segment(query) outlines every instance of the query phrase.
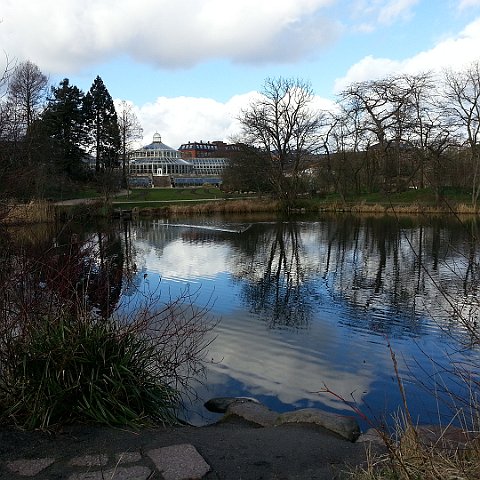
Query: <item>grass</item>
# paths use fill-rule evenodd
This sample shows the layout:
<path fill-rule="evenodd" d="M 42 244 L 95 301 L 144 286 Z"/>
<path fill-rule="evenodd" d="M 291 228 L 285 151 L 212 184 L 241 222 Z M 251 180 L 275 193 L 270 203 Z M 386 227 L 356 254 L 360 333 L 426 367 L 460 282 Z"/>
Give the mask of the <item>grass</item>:
<path fill-rule="evenodd" d="M 115 202 L 120 202 L 124 201 L 133 202 L 154 202 L 167 201 L 171 202 L 189 200 L 208 200 L 225 198 L 226 196 L 222 191 L 216 188 L 204 187 L 197 188 L 166 188 L 132 189 L 129 195 L 117 196 Z M 238 194 L 233 196 L 238 197 L 242 196 Z"/>
<path fill-rule="evenodd" d="M 132 304 L 110 305 L 118 284 L 118 267 L 113 260 L 117 254 L 105 237 L 97 246 L 88 238 L 81 240 L 81 236 L 72 235 L 70 243 L 51 248 L 51 239 L 42 244 L 15 243 L 18 237 L 0 237 L 0 389 L 0 425 L 13 425 L 28 429 L 51 429 L 67 423 L 94 423 L 135 428 L 142 426 L 174 423 L 186 397 L 192 392 L 191 382 L 202 378 L 204 354 L 211 340 L 210 332 L 214 325 L 210 322 L 208 306 L 200 307 L 194 294 L 184 292 L 177 298 L 162 300 L 159 289 L 139 293 Z M 101 276 L 101 284 L 95 282 Z"/>
<path fill-rule="evenodd" d="M 309 197 L 299 198 L 295 204 L 295 209 L 313 212 L 324 211 L 341 212 L 345 211 L 359 213 L 388 213 L 394 210 L 398 213 L 440 213 L 454 211 L 467 214 L 475 213 L 475 209 L 470 206 L 471 200 L 468 192 L 454 189 L 443 188 L 441 202 L 438 202 L 434 192 L 430 189 L 416 190 L 412 189 L 404 192 L 387 194 L 379 192 L 349 196 L 343 201 L 339 194 L 331 194 L 321 197 Z M 232 204 L 228 207 L 219 205 L 215 206 L 213 200 L 217 202 L 221 199 L 245 198 L 245 195 L 235 195 L 225 194 L 215 188 L 205 188 L 160 189 L 134 189 L 127 200 L 126 196 L 117 197 L 114 201 L 114 207 L 128 209 L 136 207 L 151 214 L 155 212 L 168 214 L 175 210 L 179 213 L 194 214 L 201 209 L 202 213 L 219 212 L 240 213 L 238 205 Z M 249 200 L 257 205 L 252 207 L 246 200 L 242 205 L 248 209 L 244 212 L 265 210 L 272 211 L 272 200 L 259 197 Z M 199 204 L 209 203 L 207 207 L 199 208 Z M 177 209 L 172 209 L 170 205 L 179 205 Z M 275 211 L 279 211 L 280 207 L 278 203 Z M 260 202 L 264 207 L 258 206 Z"/>
<path fill-rule="evenodd" d="M 59 201 L 76 199 L 80 199 L 99 198 L 103 194 L 96 189 L 92 187 L 86 187 L 82 188 L 80 187 L 72 186 L 61 190 L 49 191 L 49 198 L 53 201 Z"/>
<path fill-rule="evenodd" d="M 53 425 L 75 422 L 91 422 L 111 425 L 136 426 L 157 422 L 175 423 L 175 409 L 180 401 L 178 391 L 161 381 L 155 359 L 155 346 L 113 321 L 103 320 L 62 318 L 58 319 L 45 318 L 26 341 L 19 343 L 17 351 L 18 360 L 8 373 L 16 379 L 14 388 L 10 388 L 4 415 L 19 425 L 29 429 L 49 427 Z"/>
<path fill-rule="evenodd" d="M 409 189 L 402 192 L 395 193 L 374 192 L 348 196 L 344 199 L 349 204 L 376 204 L 385 206 L 390 204 L 397 205 L 415 204 L 433 206 L 437 205 L 438 201 L 434 191 L 428 187 L 424 189 Z M 444 187 L 441 192 L 441 202 L 447 201 L 452 204 L 467 204 L 471 203 L 471 194 L 466 190 Z M 340 203 L 342 200 L 340 194 L 330 194 L 319 200 L 320 203 Z"/>
<path fill-rule="evenodd" d="M 358 468 L 350 474 L 352 479 L 359 480 L 477 480 L 480 476 L 480 440 L 463 435 L 457 430 L 450 427 L 430 429 L 415 427 L 408 423 L 399 422 L 396 426 L 395 439 L 385 438 L 387 453 L 382 455 L 369 455 L 367 466 Z M 455 439 L 451 439 L 454 433 Z"/>

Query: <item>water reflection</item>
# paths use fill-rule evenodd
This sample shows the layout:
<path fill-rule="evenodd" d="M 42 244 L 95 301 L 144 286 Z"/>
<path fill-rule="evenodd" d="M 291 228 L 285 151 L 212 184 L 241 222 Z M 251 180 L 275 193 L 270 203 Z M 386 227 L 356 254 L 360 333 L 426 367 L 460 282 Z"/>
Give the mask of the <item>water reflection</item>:
<path fill-rule="evenodd" d="M 348 400 L 354 400 L 375 417 L 395 411 L 400 402 L 387 341 L 391 342 L 400 362 L 400 373 L 408 380 L 406 387 L 412 398 L 411 413 L 421 421 L 435 421 L 449 410 L 423 391 L 433 388 L 432 379 L 439 379 L 451 392 L 461 396 L 465 393 L 448 372 L 454 366 L 461 366 L 478 379 L 479 358 L 475 348 L 477 336 L 479 270 L 478 225 L 474 219 L 420 218 L 326 216 L 308 221 L 286 222 L 281 221 L 259 222 L 214 218 L 175 222 L 165 220 L 122 222 L 110 228 L 104 226 L 63 231 L 52 238 L 43 238 L 42 248 L 47 250 L 53 245 L 58 264 L 67 264 L 72 252 L 62 248 L 75 234 L 78 251 L 86 254 L 79 264 L 90 273 L 87 295 L 93 307 L 106 316 L 123 301 L 147 291 L 173 299 L 189 288 L 198 292 L 197 301 L 203 306 L 215 299 L 211 314 L 222 317 L 209 352 L 208 381 L 197 389 L 202 401 L 211 396 L 253 395 L 279 411 L 310 406 L 345 411 L 345 405 L 337 399 L 318 392 L 325 386 Z M 200 408 L 201 400 L 189 420 L 199 423 L 212 419 Z M 80 285 L 84 269 L 69 277 Z M 93 246 L 95 254 L 87 258 L 86 253 Z"/>
<path fill-rule="evenodd" d="M 74 314 L 80 307 L 94 311 L 103 318 L 109 317 L 115 309 L 122 293 L 124 276 L 124 248 L 116 228 L 106 225 L 83 229 L 73 224 L 63 225 L 46 224 L 23 227 L 8 227 L 0 237 L 2 252 L 2 265 L 0 283 L 17 292 L 14 298 L 22 298 L 28 309 L 40 308 L 49 310 L 47 297 L 63 304 L 64 309 L 70 309 Z"/>
<path fill-rule="evenodd" d="M 236 248 L 235 262 L 232 266 L 232 275 L 241 285 L 241 297 L 249 309 L 263 318 L 271 328 L 287 327 L 304 328 L 311 322 L 312 308 L 309 300 L 312 287 L 308 273 L 308 265 L 304 264 L 305 256 L 304 247 L 298 225 L 290 222 L 286 223 L 281 222 L 272 225 L 267 229 L 253 229 L 248 236 L 253 242 L 242 242 L 243 238 L 239 237 L 233 242 Z"/>
<path fill-rule="evenodd" d="M 478 252 L 475 221 L 461 224 L 441 218 L 425 219 L 367 218 L 343 216 L 324 218 L 309 222 L 229 222 L 224 219 L 208 219 L 204 226 L 197 218 L 193 223 L 139 222 L 133 226 L 137 263 L 143 265 L 141 272 L 148 272 L 149 281 L 158 279 L 172 296 L 187 284 L 201 287 L 200 301 L 215 297 L 214 313 L 223 317 L 209 355 L 212 359 L 207 384 L 199 393 L 206 398 L 217 395 L 254 395 L 281 411 L 301 406 L 317 406 L 338 410 L 346 408 L 337 400 L 317 392 L 325 385 L 347 399 L 354 399 L 375 413 L 395 410 L 400 403 L 386 339 L 392 341 L 399 358 L 403 358 L 400 368 L 404 376 L 417 375 L 421 382 L 444 367 L 447 349 L 452 356 L 457 345 L 451 337 L 468 338 L 478 312 L 475 296 L 478 285 Z M 412 382 L 407 388 L 416 398 L 411 411 L 419 416 L 438 418 L 437 405 L 425 405 L 425 396 Z M 447 362 L 456 361 L 451 355 Z"/>

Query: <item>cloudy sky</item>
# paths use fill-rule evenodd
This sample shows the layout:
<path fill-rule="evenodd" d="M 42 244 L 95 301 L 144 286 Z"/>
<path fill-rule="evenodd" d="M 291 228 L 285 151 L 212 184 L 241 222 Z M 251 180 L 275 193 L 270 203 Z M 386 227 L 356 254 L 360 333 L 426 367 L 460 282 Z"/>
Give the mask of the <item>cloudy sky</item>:
<path fill-rule="evenodd" d="M 100 74 L 113 99 L 132 101 L 144 130 L 144 143 L 149 143 L 155 130 L 160 133 L 164 142 L 176 149 L 182 142 L 198 140 L 227 140 L 237 129 L 235 119 L 255 90 L 259 90 L 267 77 L 298 77 L 311 83 L 322 104 L 327 105 L 343 87 L 352 82 L 402 72 L 415 73 L 433 69 L 460 68 L 480 58 L 480 0 L 105 0 L 2 0 L 0 6 L 0 46 L 9 58 L 17 61 L 30 60 L 49 76 L 53 86 L 65 77 L 84 91 L 88 90 L 96 76 Z"/>

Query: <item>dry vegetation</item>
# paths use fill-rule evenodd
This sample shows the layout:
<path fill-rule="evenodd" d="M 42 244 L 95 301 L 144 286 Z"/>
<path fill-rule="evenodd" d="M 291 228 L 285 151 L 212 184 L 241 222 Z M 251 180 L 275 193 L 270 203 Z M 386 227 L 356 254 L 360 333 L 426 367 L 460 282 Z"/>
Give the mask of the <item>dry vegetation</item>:
<path fill-rule="evenodd" d="M 52 221 L 54 218 L 54 205 L 45 201 L 39 200 L 24 204 L 2 205 L 0 222 L 8 225 L 23 224 L 43 223 Z"/>

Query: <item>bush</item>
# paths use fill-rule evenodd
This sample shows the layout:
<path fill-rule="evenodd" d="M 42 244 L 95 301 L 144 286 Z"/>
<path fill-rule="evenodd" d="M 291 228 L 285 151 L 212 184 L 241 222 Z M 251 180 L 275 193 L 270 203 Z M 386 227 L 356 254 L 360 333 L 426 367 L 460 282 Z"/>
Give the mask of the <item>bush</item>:
<path fill-rule="evenodd" d="M 175 423 L 175 411 L 179 404 L 179 394 L 175 389 L 162 382 L 161 367 L 157 360 L 155 346 L 147 338 L 143 338 L 112 320 L 76 319 L 57 319 L 46 318 L 27 338 L 17 341 L 15 358 L 2 377 L 3 390 L 7 393 L 3 399 L 5 407 L 4 415 L 14 422 L 27 428 L 45 428 L 55 424 L 92 421 L 103 424 L 139 426 L 144 424 L 161 422 L 166 423 Z"/>
<path fill-rule="evenodd" d="M 0 422 L 28 428 L 46 428 L 65 423 L 96 423 L 130 427 L 175 423 L 185 397 L 191 390 L 191 381 L 203 373 L 203 357 L 209 342 L 207 335 L 214 326 L 208 319 L 208 307 L 194 307 L 195 296 L 185 292 L 176 299 L 161 303 L 159 290 L 139 297 L 138 305 L 123 305 L 123 315 L 118 306 L 112 307 L 112 301 L 119 302 L 118 275 L 110 275 L 108 271 L 121 272 L 120 256 L 116 248 L 109 249 L 102 238 L 103 268 L 96 264 L 99 254 L 88 242 L 84 243 L 76 236 L 70 245 L 48 251 L 44 245 L 16 248 L 12 243 L 4 244 L 0 252 Z M 112 259 L 105 257 L 110 251 Z"/>

